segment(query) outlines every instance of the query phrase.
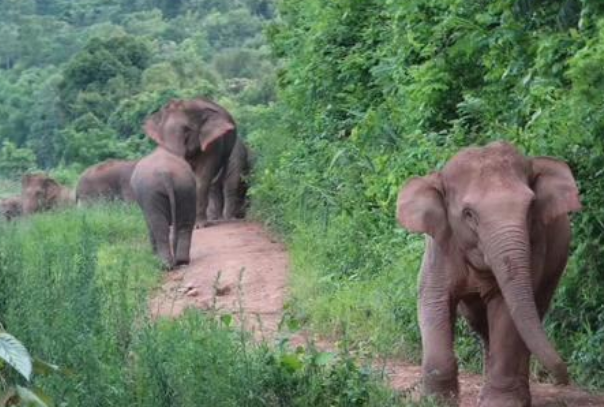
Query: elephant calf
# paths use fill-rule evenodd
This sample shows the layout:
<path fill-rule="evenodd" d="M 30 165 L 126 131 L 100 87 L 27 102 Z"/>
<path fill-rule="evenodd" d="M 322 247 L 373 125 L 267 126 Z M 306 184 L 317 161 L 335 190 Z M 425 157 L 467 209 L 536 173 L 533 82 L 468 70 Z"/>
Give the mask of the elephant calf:
<path fill-rule="evenodd" d="M 484 343 L 486 380 L 479 399 L 480 407 L 530 406 L 529 377 L 529 360 L 531 352 L 551 372 L 558 383 L 568 383 L 567 367 L 547 338 L 541 323 L 567 262 L 571 233 L 568 213 L 580 210 L 577 186 L 570 170 L 564 162 L 551 158 L 522 156 L 510 143 L 496 142 L 481 148 L 466 148 L 451 159 L 442 171 L 409 180 L 399 194 L 397 216 L 401 225 L 411 231 L 427 235 L 419 287 L 419 318 L 423 349 L 422 372 L 422 388 L 424 394 L 440 396 L 456 400 L 458 393 L 457 366 L 453 348 L 456 310 L 463 315 Z"/>
<path fill-rule="evenodd" d="M 7 198 L 0 200 L 0 214 L 8 221 L 10 221 L 17 217 L 21 216 L 23 210 L 22 201 L 20 196 L 15 196 Z"/>
<path fill-rule="evenodd" d="M 41 174 L 27 174 L 22 177 L 22 188 L 21 197 L 23 214 L 28 215 L 33 213 L 46 211 L 55 208 L 70 206 L 75 202 L 73 193 L 69 188 L 61 185 L 49 176 Z"/>
<path fill-rule="evenodd" d="M 246 177 L 249 175 L 251 167 L 251 153 L 248 147 L 239 136 L 236 141 L 227 163 L 219 176 L 214 179 L 211 186 L 207 213 L 210 220 L 244 218 L 246 209 L 246 197 L 248 187 Z"/>
<path fill-rule="evenodd" d="M 182 158 L 159 146 L 154 152 L 140 160 L 135 167 L 130 182 L 135 199 L 143 211 L 146 221 L 153 250 L 161 259 L 165 268 L 169 269 L 190 263 L 190 247 L 196 216 L 196 183 L 194 175 L 188 163 Z M 172 245 L 170 243 L 170 224 L 173 228 Z"/>
<path fill-rule="evenodd" d="M 90 167 L 81 175 L 76 190 L 76 202 L 89 202 L 102 199 L 109 199 L 107 200 L 120 199 L 126 201 L 134 201 L 134 197 L 130 183 L 131 176 L 138 161 L 134 160 L 108 160 Z"/>

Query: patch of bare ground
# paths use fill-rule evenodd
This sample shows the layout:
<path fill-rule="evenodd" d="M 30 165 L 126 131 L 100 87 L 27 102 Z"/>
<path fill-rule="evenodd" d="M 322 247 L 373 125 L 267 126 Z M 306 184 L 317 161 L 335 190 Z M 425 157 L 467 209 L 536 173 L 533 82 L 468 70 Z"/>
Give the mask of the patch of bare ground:
<path fill-rule="evenodd" d="M 284 245 L 271 237 L 260 224 L 242 221 L 221 223 L 211 227 L 195 231 L 191 253 L 192 261 L 189 266 L 167 274 L 163 284 L 150 301 L 151 312 L 156 316 L 179 316 L 188 306 L 228 314 L 244 321 L 244 327 L 254 332 L 256 338 L 272 341 L 277 338 L 287 292 L 289 261 Z M 604 407 L 604 397 L 590 394 L 574 386 L 558 387 L 549 384 L 533 383 L 531 388 L 534 407 Z M 384 363 L 386 375 L 394 389 L 417 398 L 420 378 L 420 368 L 400 361 L 391 360 Z M 482 377 L 478 375 L 462 374 L 460 379 L 461 395 L 460 407 L 475 407 L 482 382 Z M 290 339 L 293 344 L 300 344 L 306 341 L 308 334 L 299 334 Z M 331 350 L 334 346 L 327 341 L 318 341 L 317 347 Z"/>

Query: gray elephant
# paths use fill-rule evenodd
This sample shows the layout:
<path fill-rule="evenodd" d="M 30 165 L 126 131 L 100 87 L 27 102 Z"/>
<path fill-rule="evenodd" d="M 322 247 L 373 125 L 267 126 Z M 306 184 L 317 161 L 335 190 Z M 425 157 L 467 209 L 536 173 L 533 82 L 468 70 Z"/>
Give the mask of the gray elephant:
<path fill-rule="evenodd" d="M 458 394 L 457 366 L 453 348 L 456 310 L 464 316 L 481 337 L 484 345 L 486 382 L 481 392 L 479 403 L 480 407 L 530 406 L 529 375 L 529 360 L 531 352 L 551 372 L 557 382 L 564 384 L 569 381 L 566 366 L 546 336 L 541 323 L 567 262 L 571 233 L 568 213 L 580 210 L 581 206 L 575 181 L 569 168 L 564 162 L 548 157 L 524 157 L 509 143 L 496 142 L 481 148 L 466 148 L 451 159 L 442 171 L 409 180 L 399 194 L 397 216 L 401 225 L 411 231 L 427 235 L 419 287 L 419 317 L 423 351 L 422 372 L 423 394 L 446 397 L 455 402 Z"/>
<path fill-rule="evenodd" d="M 134 196 L 130 184 L 130 179 L 138 160 L 108 160 L 90 167 L 81 175 L 76 190 L 76 202 L 88 202 L 104 199 L 109 200 L 119 199 L 125 201 L 134 201 Z"/>
<path fill-rule="evenodd" d="M 236 125 L 230 114 L 222 107 L 206 99 L 197 98 L 192 100 L 175 100 L 147 119 L 145 127 L 147 135 L 162 147 L 185 158 L 192 168 L 195 175 L 197 188 L 196 195 L 197 199 L 196 222 L 198 227 L 207 226 L 207 211 L 210 187 L 212 182 L 226 166 L 237 138 Z"/>
<path fill-rule="evenodd" d="M 22 200 L 20 195 L 16 196 L 10 197 L 0 200 L 0 213 L 8 222 L 22 215 L 23 209 Z"/>
<path fill-rule="evenodd" d="M 207 213 L 208 219 L 213 220 L 220 220 L 218 219 L 231 220 L 237 218 L 244 218 L 247 204 L 246 199 L 248 187 L 247 181 L 251 168 L 251 152 L 241 137 L 237 137 L 237 139 L 230 156 L 226 167 L 212 183 L 210 191 L 209 203 Z"/>
<path fill-rule="evenodd" d="M 50 177 L 41 173 L 36 174 L 27 174 L 22 177 L 22 188 L 21 197 L 23 214 L 28 215 L 33 213 L 46 211 L 51 209 L 64 207 L 72 205 L 75 201 L 73 192 L 67 187 L 61 185 L 56 181 Z"/>

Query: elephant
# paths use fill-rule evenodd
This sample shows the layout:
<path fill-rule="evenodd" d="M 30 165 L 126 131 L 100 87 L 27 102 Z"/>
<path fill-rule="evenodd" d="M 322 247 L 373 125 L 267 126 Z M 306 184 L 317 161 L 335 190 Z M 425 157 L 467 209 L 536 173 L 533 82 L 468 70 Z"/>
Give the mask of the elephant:
<path fill-rule="evenodd" d="M 19 196 L 14 196 L 2 199 L 0 202 L 0 214 L 8 221 L 10 221 L 17 217 L 21 216 L 23 211 L 23 207 L 22 202 L 20 194 Z"/>
<path fill-rule="evenodd" d="M 246 177 L 250 174 L 251 164 L 251 151 L 240 136 L 237 139 L 230 156 L 226 167 L 212 183 L 210 190 L 210 195 L 207 216 L 209 220 L 217 220 L 221 219 L 230 220 L 237 218 L 244 218 L 246 209 L 246 198 L 248 186 Z"/>
<path fill-rule="evenodd" d="M 37 212 L 41 212 L 56 208 L 66 207 L 72 205 L 75 201 L 73 192 L 67 187 L 61 185 L 56 181 L 47 175 L 39 173 L 40 174 L 27 174 L 22 177 L 22 190 L 21 195 L 22 207 L 22 211 L 24 215 L 32 214 Z"/>
<path fill-rule="evenodd" d="M 90 167 L 81 175 L 76 190 L 76 202 L 89 202 L 101 199 L 119 199 L 127 202 L 134 201 L 134 196 L 130 184 L 130 178 L 138 160 L 108 160 Z"/>
<path fill-rule="evenodd" d="M 479 398 L 479 407 L 530 406 L 529 375 L 530 354 L 534 355 L 561 385 L 569 382 L 567 367 L 548 339 L 541 324 L 567 262 L 571 237 L 569 213 L 581 210 L 578 190 L 571 171 L 565 162 L 549 157 L 525 157 L 510 143 L 499 141 L 480 147 L 472 147 L 461 150 L 438 172 L 410 179 L 398 193 L 397 218 L 400 224 L 411 232 L 426 234 L 426 242 L 419 282 L 419 321 L 422 340 L 422 394 L 445 398 L 455 406 L 459 393 L 456 361 L 453 348 L 456 311 L 464 317 L 482 340 L 484 351 L 484 372 L 486 379 Z"/>
<path fill-rule="evenodd" d="M 184 159 L 185 149 L 176 150 L 180 155 L 162 147 L 157 147 L 155 151 L 143 158 L 136 164 L 130 180 L 130 184 L 136 201 L 142 209 L 146 221 L 153 250 L 160 258 L 165 268 L 169 270 L 179 266 L 189 264 L 190 260 L 190 250 L 192 235 L 196 219 L 196 182 L 194 174 L 190 166 Z M 180 109 L 179 103 L 166 107 L 165 114 L 172 115 L 171 109 Z M 145 125 L 145 131 L 151 132 L 155 131 L 153 122 L 147 121 Z M 188 139 L 182 143 L 186 144 L 192 136 L 188 131 L 179 133 Z M 170 240 L 170 225 L 174 231 Z"/>
<path fill-rule="evenodd" d="M 161 147 L 180 157 L 184 157 L 191 167 L 194 173 L 196 181 L 196 227 L 204 227 L 208 225 L 207 212 L 211 183 L 226 167 L 237 138 L 237 131 L 235 122 L 231 115 L 222 107 L 208 100 L 201 98 L 187 100 L 173 100 L 164 107 L 147 119 L 144 126 L 146 135 L 152 139 Z"/>

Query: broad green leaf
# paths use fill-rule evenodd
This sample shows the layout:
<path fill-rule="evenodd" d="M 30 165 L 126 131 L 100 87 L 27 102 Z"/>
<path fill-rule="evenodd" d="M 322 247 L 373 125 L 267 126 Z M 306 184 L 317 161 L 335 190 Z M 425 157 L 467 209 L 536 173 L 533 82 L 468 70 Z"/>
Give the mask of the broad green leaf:
<path fill-rule="evenodd" d="M 32 372 L 32 360 L 30 355 L 26 348 L 13 336 L 5 332 L 0 332 L 0 357 L 8 363 L 24 377 L 28 380 L 30 380 Z"/>

